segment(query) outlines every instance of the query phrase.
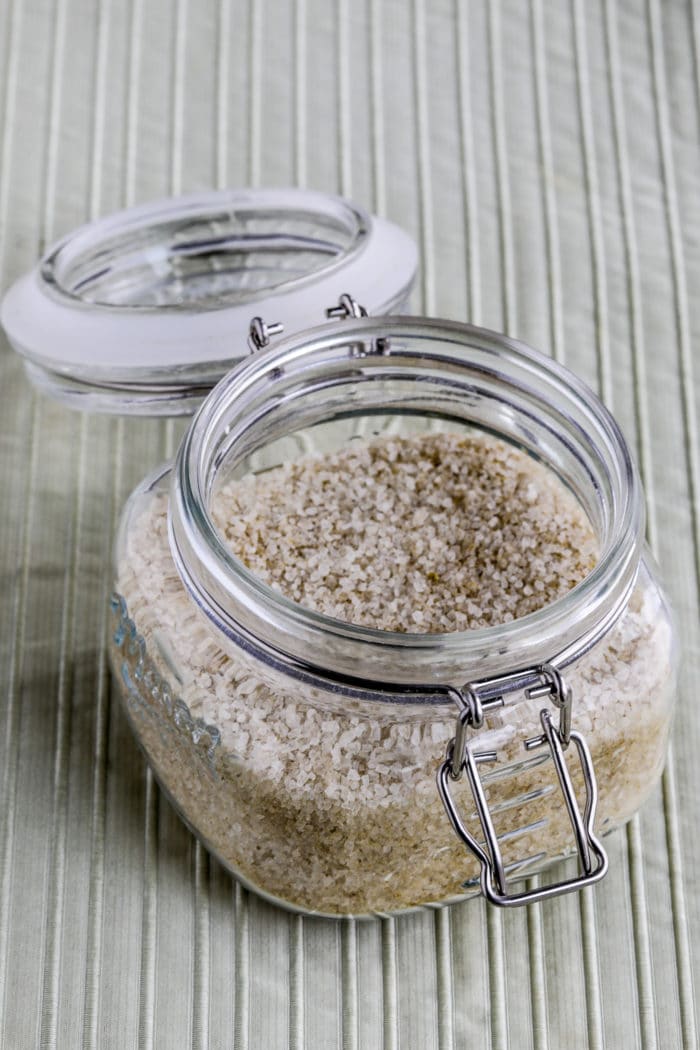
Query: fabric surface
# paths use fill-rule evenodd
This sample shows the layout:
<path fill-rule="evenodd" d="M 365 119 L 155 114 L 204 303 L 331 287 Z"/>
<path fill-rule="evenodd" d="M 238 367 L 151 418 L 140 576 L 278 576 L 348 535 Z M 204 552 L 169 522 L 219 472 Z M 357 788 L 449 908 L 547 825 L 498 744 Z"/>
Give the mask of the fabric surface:
<path fill-rule="evenodd" d="M 700 10 L 679 0 L 412 0 L 196 0 L 0 0 L 0 288 L 5 289 L 57 237 L 85 220 L 137 201 L 207 187 L 297 184 L 342 193 L 404 226 L 418 238 L 423 262 L 415 308 L 508 331 L 559 358 L 600 390 L 635 450 L 649 496 L 648 534 L 676 608 L 684 660 L 671 754 L 663 782 L 631 824 L 608 839 L 610 874 L 597 890 L 505 914 L 474 900 L 453 908 L 367 922 L 333 922 L 294 917 L 263 903 L 236 885 L 191 837 L 155 788 L 112 694 L 104 650 L 115 522 L 129 490 L 177 445 L 181 424 L 77 415 L 32 393 L 19 361 L 2 339 L 0 354 L 0 1044 L 4 1050 L 43 1048 L 161 1048 L 457 1050 L 461 1048 L 665 1050 L 698 1046 L 693 977 L 700 964 L 698 610 L 700 536 L 697 337 L 700 333 Z"/>

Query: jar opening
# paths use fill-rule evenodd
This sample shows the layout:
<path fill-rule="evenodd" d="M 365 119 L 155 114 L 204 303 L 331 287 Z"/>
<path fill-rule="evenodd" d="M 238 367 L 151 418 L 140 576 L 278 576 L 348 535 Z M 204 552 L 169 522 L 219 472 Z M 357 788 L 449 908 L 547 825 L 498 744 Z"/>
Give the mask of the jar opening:
<path fill-rule="evenodd" d="M 171 504 L 171 542 L 183 580 L 212 619 L 234 638 L 242 632 L 299 666 L 342 675 L 408 683 L 453 682 L 547 661 L 571 647 L 581 647 L 622 608 L 633 584 L 639 559 L 643 520 L 639 484 L 624 441 L 614 421 L 589 389 L 569 372 L 521 344 L 494 333 L 454 323 L 412 318 L 382 318 L 324 327 L 287 341 L 243 366 L 222 382 L 200 413 L 183 444 L 174 474 Z M 345 623 L 294 604 L 254 576 L 227 550 L 208 512 L 218 484 L 239 472 L 263 469 L 303 452 L 322 431 L 324 444 L 345 441 L 386 425 L 386 420 L 487 430 L 521 447 L 545 464 L 575 493 L 599 537 L 600 557 L 596 567 L 574 590 L 526 617 L 496 626 L 446 634 L 393 633 Z"/>
<path fill-rule="evenodd" d="M 78 232 L 61 244 L 42 264 L 42 277 L 64 295 L 92 305 L 111 307 L 172 309 L 213 308 L 248 302 L 280 287 L 292 285 L 323 270 L 358 247 L 366 233 L 368 224 L 362 212 L 347 202 L 331 198 L 317 200 L 315 207 L 296 201 L 238 194 L 207 198 L 147 212 L 137 210 Z"/>

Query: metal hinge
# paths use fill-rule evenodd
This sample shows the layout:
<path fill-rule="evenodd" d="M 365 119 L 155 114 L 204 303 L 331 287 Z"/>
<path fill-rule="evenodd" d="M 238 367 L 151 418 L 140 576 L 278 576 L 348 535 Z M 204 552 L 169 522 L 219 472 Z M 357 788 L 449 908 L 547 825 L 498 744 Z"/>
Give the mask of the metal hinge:
<path fill-rule="evenodd" d="M 593 828 L 597 803 L 597 785 L 589 750 L 583 736 L 571 729 L 572 698 L 570 689 L 559 671 L 549 664 L 501 678 L 472 683 L 463 688 L 449 690 L 459 707 L 455 735 L 448 745 L 445 759 L 438 770 L 438 789 L 450 822 L 459 837 L 481 863 L 481 889 L 486 899 L 499 906 L 516 906 L 535 902 L 579 889 L 602 879 L 607 871 L 608 858 Z M 540 712 L 541 733 L 523 741 L 524 748 L 530 751 L 547 745 L 555 768 L 574 836 L 579 862 L 579 874 L 574 878 L 526 892 L 514 893 L 509 891 L 505 866 L 479 770 L 479 764 L 497 761 L 497 752 L 477 750 L 469 734 L 483 725 L 485 711 L 504 704 L 504 695 L 521 688 L 530 700 L 547 695 L 559 712 L 559 725 L 555 728 L 549 709 L 545 707 Z M 452 794 L 451 783 L 466 773 L 485 842 L 481 844 L 469 831 L 456 806 Z M 584 782 L 585 800 L 581 810 L 575 794 L 565 754 L 571 742 L 576 748 Z"/>
<path fill-rule="evenodd" d="M 248 342 L 251 352 L 256 352 L 266 348 L 270 344 L 271 336 L 281 334 L 284 330 L 283 325 L 278 322 L 266 323 L 261 317 L 257 316 L 250 321 Z"/>
<path fill-rule="evenodd" d="M 266 323 L 261 316 L 252 317 L 249 327 L 248 344 L 251 353 L 255 353 L 268 347 L 271 341 L 271 337 L 280 334 L 284 331 L 284 326 L 280 322 Z M 348 293 L 342 293 L 337 304 L 325 310 L 325 315 L 328 319 L 343 320 L 366 318 L 368 315 L 367 310 Z M 368 344 L 364 341 L 355 341 L 351 347 L 352 356 L 363 357 L 373 354 L 386 356 L 390 353 L 391 347 L 388 338 L 384 336 L 375 338 Z"/>

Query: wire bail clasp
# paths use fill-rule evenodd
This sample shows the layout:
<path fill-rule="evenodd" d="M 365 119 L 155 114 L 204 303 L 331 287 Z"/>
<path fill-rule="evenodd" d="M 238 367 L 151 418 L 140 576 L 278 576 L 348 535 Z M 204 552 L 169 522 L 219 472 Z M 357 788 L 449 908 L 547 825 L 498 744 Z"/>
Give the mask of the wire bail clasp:
<path fill-rule="evenodd" d="M 468 738 L 470 729 L 478 729 L 482 727 L 484 719 L 483 706 L 476 691 L 467 684 L 463 689 L 450 689 L 450 694 L 457 703 L 460 709 L 457 719 L 455 735 L 448 746 L 446 759 L 449 763 L 449 772 L 452 780 L 459 780 L 464 771 L 467 758 Z M 498 758 L 496 752 L 481 753 L 476 757 L 481 761 L 494 761 Z"/>
<path fill-rule="evenodd" d="M 560 714 L 559 719 L 558 735 L 563 751 L 568 748 L 571 736 L 572 714 L 572 690 L 561 674 L 552 664 L 543 664 L 538 669 L 539 674 L 545 679 L 541 685 L 532 686 L 526 690 L 527 699 L 534 699 L 548 695 L 555 707 L 559 709 Z M 526 750 L 531 750 L 546 742 L 546 736 L 542 735 L 525 741 Z"/>
<path fill-rule="evenodd" d="M 456 833 L 481 863 L 481 891 L 490 902 L 501 906 L 515 906 L 535 902 L 576 890 L 600 880 L 607 872 L 608 858 L 593 829 L 598 796 L 596 779 L 589 750 L 584 738 L 571 728 L 572 700 L 571 689 L 559 671 L 549 663 L 536 668 L 491 680 L 468 684 L 461 689 L 451 687 L 447 691 L 459 706 L 455 734 L 447 746 L 445 758 L 438 771 L 438 790 L 448 817 Z M 527 752 L 547 745 L 553 762 L 573 833 L 579 860 L 579 873 L 576 877 L 526 892 L 514 893 L 509 890 L 505 865 L 479 769 L 480 763 L 497 761 L 497 752 L 477 750 L 468 735 L 483 726 L 485 709 L 504 704 L 504 695 L 521 689 L 529 700 L 547 695 L 559 712 L 559 725 L 555 728 L 549 708 L 540 710 L 542 733 L 523 741 Z M 467 827 L 453 799 L 451 783 L 460 779 L 465 771 L 485 842 L 478 841 Z M 579 806 L 564 753 L 572 742 L 575 746 L 583 779 L 585 794 L 583 809 Z M 513 867 L 522 868 L 522 861 Z"/>

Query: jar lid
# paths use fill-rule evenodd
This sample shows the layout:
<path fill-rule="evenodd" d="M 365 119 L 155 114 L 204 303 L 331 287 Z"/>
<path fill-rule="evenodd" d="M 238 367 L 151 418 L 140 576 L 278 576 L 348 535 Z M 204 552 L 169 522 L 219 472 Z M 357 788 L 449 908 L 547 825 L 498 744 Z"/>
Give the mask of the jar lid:
<path fill-rule="evenodd" d="M 417 271 L 417 248 L 411 237 L 397 226 L 370 214 L 344 198 L 298 189 L 224 190 L 167 199 L 118 212 L 75 230 L 49 249 L 39 263 L 9 289 L 1 304 L 0 318 L 13 347 L 23 358 L 31 381 L 50 395 L 73 406 L 94 411 L 148 415 L 181 415 L 191 413 L 223 375 L 251 352 L 248 336 L 254 316 L 279 325 L 289 334 L 317 325 L 327 308 L 350 290 L 372 315 L 397 312 L 408 298 Z"/>

